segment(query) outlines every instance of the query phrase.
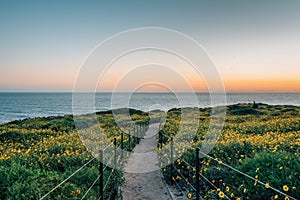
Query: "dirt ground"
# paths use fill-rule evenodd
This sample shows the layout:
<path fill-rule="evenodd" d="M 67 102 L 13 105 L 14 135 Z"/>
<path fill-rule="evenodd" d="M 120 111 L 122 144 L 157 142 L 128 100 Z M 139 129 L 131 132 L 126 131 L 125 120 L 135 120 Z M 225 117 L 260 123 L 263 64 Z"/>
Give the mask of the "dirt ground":
<path fill-rule="evenodd" d="M 171 198 L 166 187 L 161 178 L 161 172 L 160 168 L 156 166 L 157 155 L 154 149 L 157 145 L 155 138 L 159 128 L 159 124 L 151 124 L 145 136 L 135 148 L 133 152 L 125 165 L 125 172 L 124 174 L 125 182 L 121 189 L 124 200 L 171 200 Z"/>

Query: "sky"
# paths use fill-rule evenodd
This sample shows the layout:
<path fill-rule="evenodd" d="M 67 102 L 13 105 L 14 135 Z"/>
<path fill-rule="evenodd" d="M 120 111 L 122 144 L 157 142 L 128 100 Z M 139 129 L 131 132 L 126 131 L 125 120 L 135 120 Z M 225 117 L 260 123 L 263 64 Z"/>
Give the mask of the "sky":
<path fill-rule="evenodd" d="M 1 0 L 0 8 L 0 92 L 63 92 L 72 91 L 78 74 L 84 61 L 95 47 L 104 40 L 120 32 L 134 28 L 149 27 L 159 27 L 171 29 L 184 33 L 198 42 L 205 50 L 219 72 L 227 92 L 259 92 L 263 91 L 300 92 L 300 0 L 256 0 L 246 1 L 232 0 L 164 1 L 92 1 L 62 0 L 42 1 Z M 115 73 L 108 74 L 97 87 L 97 91 L 111 91 L 115 86 L 114 80 L 119 80 L 122 75 L 117 71 L 121 66 L 130 65 L 132 60 L 141 59 L 138 55 L 129 59 L 123 58 L 115 68 Z M 169 76 L 167 70 L 158 71 L 156 66 L 154 71 L 147 71 L 148 80 L 160 73 L 166 76 L 173 88 L 183 91 L 187 90 L 180 84 L 176 85 L 176 79 Z M 196 77 L 187 76 L 193 89 L 201 91 L 206 89 L 204 80 L 208 77 Z M 136 77 L 140 78 L 145 75 L 141 69 L 128 81 L 121 82 L 123 91 L 130 90 Z M 184 70 L 178 61 L 172 65 L 169 69 L 178 69 L 180 74 L 185 74 Z M 166 55 L 162 59 L 173 59 Z M 150 58 L 156 53 L 149 53 Z"/>

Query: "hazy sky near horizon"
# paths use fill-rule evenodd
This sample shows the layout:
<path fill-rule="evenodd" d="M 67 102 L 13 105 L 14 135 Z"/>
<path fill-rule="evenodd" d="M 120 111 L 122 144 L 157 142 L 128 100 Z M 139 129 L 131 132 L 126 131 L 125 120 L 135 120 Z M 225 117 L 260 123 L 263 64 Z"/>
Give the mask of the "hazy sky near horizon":
<path fill-rule="evenodd" d="M 161 27 L 173 29 L 186 34 L 193 38 L 205 48 L 220 73 L 227 91 L 300 91 L 300 1 L 294 0 L 281 1 L 277 0 L 263 0 L 241 1 L 237 0 L 189 1 L 94 1 L 64 0 L 42 1 L 34 0 L 1 0 L 0 5 L 0 91 L 72 91 L 74 82 L 78 71 L 82 63 L 92 49 L 98 44 L 110 36 L 129 29 L 143 27 Z M 107 88 L 98 87 L 99 91 L 106 90 L 111 90 L 112 85 L 106 84 Z M 193 79 L 195 89 L 202 90 Z M 125 82 L 122 89 L 127 90 Z M 154 72 L 147 74 L 155 76 Z M 184 91 L 184 87 L 178 89 Z"/>

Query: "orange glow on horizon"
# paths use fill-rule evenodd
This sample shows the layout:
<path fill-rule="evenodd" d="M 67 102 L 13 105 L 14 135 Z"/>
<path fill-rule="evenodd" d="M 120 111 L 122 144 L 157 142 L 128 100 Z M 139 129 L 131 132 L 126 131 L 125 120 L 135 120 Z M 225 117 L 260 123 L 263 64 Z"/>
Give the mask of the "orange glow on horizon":
<path fill-rule="evenodd" d="M 300 80 L 298 79 L 273 79 L 263 78 L 255 79 L 251 79 L 247 78 L 249 79 L 225 79 L 223 80 L 225 87 L 226 91 L 284 91 L 288 92 L 295 91 L 300 91 Z"/>
<path fill-rule="evenodd" d="M 291 78 L 283 77 L 284 78 L 261 77 L 257 78 L 243 77 L 223 77 L 223 83 L 225 91 L 230 92 L 258 92 L 263 91 L 286 92 L 300 92 L 300 79 L 295 77 Z M 24 78 L 24 80 L 21 79 L 24 85 L 35 87 L 40 90 L 43 88 L 52 88 L 55 90 L 61 90 L 68 91 L 73 89 L 74 80 L 70 77 L 66 78 L 58 77 L 55 81 L 47 79 L 37 78 L 29 80 Z M 208 92 L 207 86 L 205 80 L 198 76 L 193 77 L 189 76 L 185 78 L 187 78 L 189 83 L 193 89 L 197 92 Z M 103 81 L 101 86 L 96 89 L 100 92 L 103 91 L 112 91 L 116 83 L 115 79 L 110 79 Z M 146 87 L 141 88 L 141 91 L 158 92 L 167 92 L 168 89 L 162 87 L 157 85 L 149 85 Z M 172 89 L 176 88 L 177 91 L 190 91 L 190 89 L 183 87 L 181 83 L 171 79 L 170 77 L 170 85 Z M 135 85 L 134 81 L 123 86 L 125 92 L 127 88 L 131 88 Z M 218 86 L 212 86 L 217 90 L 216 87 Z"/>
<path fill-rule="evenodd" d="M 300 79 L 272 79 L 262 78 L 256 79 L 244 78 L 239 79 L 235 79 L 223 79 L 224 89 L 228 92 L 257 92 L 263 91 L 292 92 L 300 92 Z M 205 81 L 201 79 L 202 80 L 189 79 L 189 83 L 196 92 L 207 92 L 208 90 Z M 141 88 L 141 91 L 155 91 L 162 92 L 166 91 L 166 89 L 156 85 L 149 85 L 146 87 Z M 103 89 L 106 91 L 110 91 L 113 87 L 113 82 L 107 83 L 98 88 L 99 92 Z M 186 89 L 178 85 L 177 89 L 184 92 Z"/>
<path fill-rule="evenodd" d="M 261 77 L 231 76 L 222 76 L 225 91 L 230 92 L 260 92 L 264 91 L 285 92 L 300 92 L 300 79 L 296 77 L 267 77 L 259 76 Z M 4 77 L 0 82 L 3 85 L 7 85 L 7 88 L 14 88 L 10 91 L 21 91 L 21 85 L 30 88 L 35 88 L 29 91 L 72 91 L 76 79 L 70 75 L 66 76 L 62 74 L 57 74 L 55 78 L 43 76 L 12 76 L 11 80 L 15 80 L 13 84 L 10 84 L 8 78 Z M 197 92 L 208 92 L 205 80 L 196 74 L 184 74 L 193 89 Z M 97 88 L 97 92 L 112 92 L 117 81 L 116 75 L 115 78 L 106 78 Z M 171 77 L 167 77 L 170 88 L 176 89 L 176 92 L 181 92 L 190 91 L 190 89 L 185 88 L 180 82 Z M 140 91 L 151 92 L 167 92 L 167 89 L 164 88 L 157 85 L 149 85 L 140 89 Z M 122 88 L 125 92 L 131 88 L 135 88 L 135 80 L 125 83 Z M 136 78 L 143 78 L 143 74 L 141 76 Z M 168 85 L 164 86 L 168 88 Z M 87 87 L 84 87 L 89 91 Z"/>

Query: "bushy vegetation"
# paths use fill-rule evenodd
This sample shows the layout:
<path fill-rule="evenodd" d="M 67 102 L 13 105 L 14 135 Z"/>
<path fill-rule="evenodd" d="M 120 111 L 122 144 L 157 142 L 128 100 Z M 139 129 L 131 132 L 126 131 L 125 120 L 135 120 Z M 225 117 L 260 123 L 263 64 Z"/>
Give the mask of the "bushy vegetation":
<path fill-rule="evenodd" d="M 300 162 L 299 158 L 300 148 L 300 108 L 293 106 L 276 106 L 257 103 L 254 104 L 239 104 L 226 107 L 227 113 L 226 120 L 217 143 L 209 153 L 210 157 L 201 158 L 200 169 L 199 173 L 208 179 L 216 188 L 201 177 L 201 196 L 206 199 L 222 199 L 225 195 L 232 199 L 290 199 L 287 197 L 271 189 L 271 187 L 300 200 Z M 11 122 L 0 127 L 0 199 L 39 199 L 90 160 L 90 163 L 49 195 L 46 199 L 80 199 L 98 176 L 99 163 L 97 159 L 92 160 L 96 155 L 97 150 L 116 139 L 119 146 L 122 132 L 113 118 L 113 114 L 119 114 L 122 126 L 127 124 L 128 120 L 123 113 L 127 110 L 121 109 L 117 110 L 97 113 L 97 120 L 91 119 L 90 115 L 79 116 L 78 122 L 83 129 L 79 135 L 72 116 L 38 118 Z M 206 137 L 208 143 L 213 141 L 215 137 L 214 133 L 221 127 L 222 121 L 217 120 L 210 127 L 212 108 L 197 109 L 193 108 L 186 108 L 189 118 L 181 118 L 182 109 L 171 109 L 166 115 L 159 110 L 146 113 L 132 109 L 128 111 L 135 124 L 146 124 L 161 121 L 162 115 L 165 120 L 160 128 L 163 132 L 162 141 L 165 148 L 159 152 L 160 159 L 158 164 L 162 166 L 171 159 L 169 145 L 172 137 L 177 136 L 174 140 L 174 156 L 179 158 L 174 161 L 174 171 L 172 179 L 190 192 L 192 198 L 196 197 L 194 191 L 189 184 L 195 185 L 195 147 L 203 147 L 203 141 Z M 108 183 L 105 193 L 105 199 L 114 198 L 113 191 L 123 182 L 122 171 L 118 171 Z M 97 199 L 99 194 L 97 184 L 90 191 L 86 197 L 88 199 Z M 264 183 L 263 185 L 223 165 L 224 163 Z M 167 178 L 170 174 L 170 166 L 163 167 L 163 173 Z M 109 166 L 104 173 L 104 180 L 108 180 L 111 170 Z M 193 119 L 197 119 L 198 126 L 193 128 Z M 140 139 L 132 139 L 132 148 Z M 128 131 L 134 132 L 135 127 L 127 127 Z M 131 151 L 126 140 L 124 148 Z M 102 131 L 100 135 L 97 131 L 99 123 Z M 87 148 L 82 141 L 91 145 Z M 206 135 L 209 129 L 211 134 Z M 107 153 L 112 156 L 112 151 Z"/>
<path fill-rule="evenodd" d="M 116 138 L 119 147 L 121 131 L 118 127 L 113 117 L 111 112 L 97 112 L 98 123 L 91 119 L 90 115 L 79 116 L 80 122 L 85 123 L 86 129 L 81 130 L 80 136 L 75 128 L 75 124 L 72 116 L 54 117 L 39 118 L 16 121 L 0 126 L 0 199 L 39 199 L 81 167 L 86 163 L 91 162 L 50 194 L 44 199 L 81 199 L 81 198 L 99 175 L 99 161 L 95 159 L 97 147 L 102 147 L 109 144 Z M 109 180 L 104 194 L 106 199 L 113 198 L 115 194 L 111 194 L 123 183 L 122 171 L 118 171 L 114 173 L 111 179 L 107 179 L 112 170 L 109 165 L 104 172 L 104 181 Z M 130 115 L 133 121 L 137 124 L 149 124 L 149 117 L 147 113 L 130 109 Z M 88 199 L 98 199 L 99 194 L 97 185 L 90 190 L 86 197 Z M 92 144 L 96 149 L 89 149 L 89 151 L 82 141 Z M 96 131 L 99 124 L 101 128 L 101 135 Z M 111 156 L 112 152 L 105 153 L 108 160 Z M 139 141 L 137 140 L 132 140 L 132 147 Z M 133 127 L 128 127 L 128 130 L 133 129 Z M 123 114 L 119 112 L 121 119 Z"/>
<path fill-rule="evenodd" d="M 200 189 L 201 196 L 205 199 L 220 199 L 225 198 L 225 195 L 231 199 L 290 199 L 288 195 L 300 200 L 300 161 L 299 157 L 300 151 L 300 108 L 293 106 L 276 106 L 257 103 L 255 104 L 241 104 L 226 106 L 227 114 L 225 123 L 217 142 L 214 147 L 209 153 L 210 157 L 201 158 L 200 163 L 200 169 L 199 173 L 208 179 L 208 181 L 200 176 L 201 190 Z M 194 134 L 188 119 L 180 119 L 180 109 L 173 109 L 168 112 L 166 120 L 162 126 L 162 130 L 165 134 L 163 138 L 164 148 L 159 151 L 161 167 L 170 159 L 170 145 L 171 137 L 174 137 L 174 156 L 177 157 L 174 163 L 173 180 L 182 187 L 191 192 L 190 197 L 195 197 L 194 191 L 189 184 L 195 185 L 195 163 L 195 148 L 203 146 L 203 141 L 205 137 L 211 121 L 211 108 L 196 110 L 189 115 L 198 118 L 199 122 L 195 137 L 190 136 L 186 133 Z M 170 182 L 170 166 L 166 166 L 163 171 L 168 182 Z M 224 163 L 233 168 L 254 178 L 254 180 L 224 165 Z M 217 123 L 211 127 L 212 136 L 219 124 Z M 281 194 L 271 188 L 277 189 L 287 195 Z M 206 143 L 211 142 L 208 135 Z M 182 126 L 181 131 L 178 132 L 180 124 Z M 259 183 L 256 179 L 263 182 L 264 184 Z M 216 187 L 212 186 L 209 181 L 215 185 Z M 189 146 L 194 147 L 189 150 Z"/>

